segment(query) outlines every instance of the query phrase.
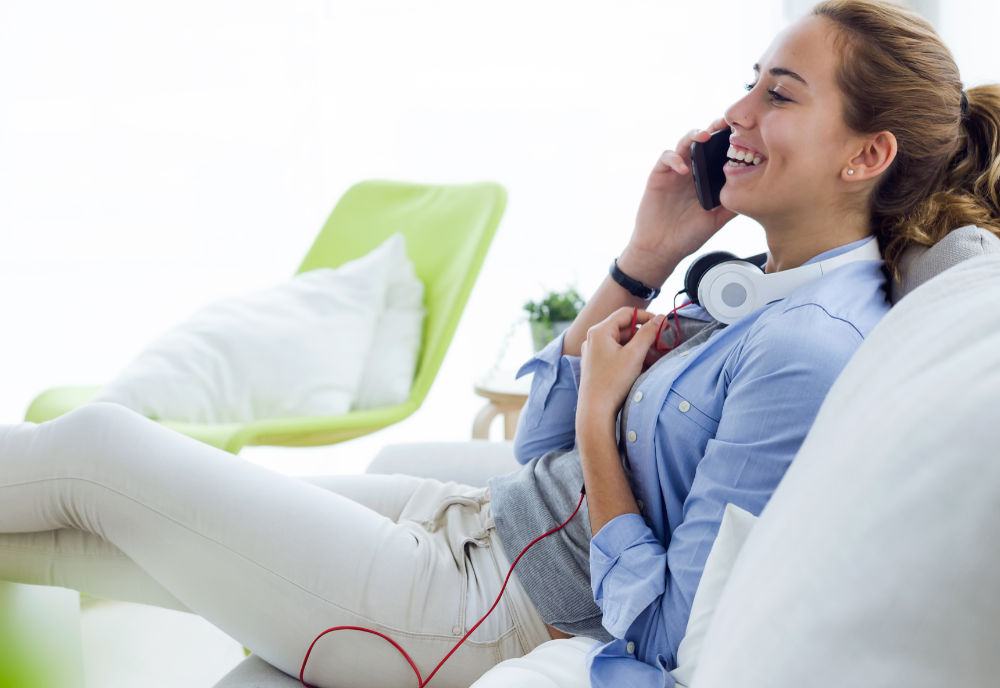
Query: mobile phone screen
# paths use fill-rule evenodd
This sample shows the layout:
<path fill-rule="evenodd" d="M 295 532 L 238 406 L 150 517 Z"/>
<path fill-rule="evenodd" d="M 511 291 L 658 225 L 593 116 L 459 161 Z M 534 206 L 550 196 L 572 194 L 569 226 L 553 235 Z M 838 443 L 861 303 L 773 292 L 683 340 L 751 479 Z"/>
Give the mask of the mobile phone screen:
<path fill-rule="evenodd" d="M 723 167 L 728 161 L 727 153 L 729 148 L 730 129 L 727 128 L 713 133 L 707 143 L 693 142 L 691 148 L 691 166 L 693 179 L 700 203 L 704 209 L 710 210 L 720 205 L 720 192 L 726 181 L 725 173 Z"/>

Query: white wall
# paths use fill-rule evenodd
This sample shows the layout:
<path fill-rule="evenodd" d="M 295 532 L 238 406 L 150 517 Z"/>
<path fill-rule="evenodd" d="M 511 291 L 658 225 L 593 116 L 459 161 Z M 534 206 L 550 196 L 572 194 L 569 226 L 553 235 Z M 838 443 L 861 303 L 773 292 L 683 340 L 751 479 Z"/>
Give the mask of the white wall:
<path fill-rule="evenodd" d="M 471 382 L 489 368 L 523 301 L 572 282 L 589 294 L 629 236 L 646 175 L 659 154 L 691 127 L 704 125 L 738 97 L 754 63 L 784 19 L 782 1 L 694 3 L 668 2 L 471 2 L 329 1 L 147 3 L 62 1 L 0 4 L 0 289 L 4 325 L 0 335 L 0 422 L 17 422 L 33 397 L 48 386 L 106 382 L 152 338 L 206 301 L 278 282 L 292 273 L 338 197 L 352 182 L 375 177 L 438 183 L 497 180 L 510 190 L 508 209 L 442 370 L 423 408 L 405 422 L 367 438 L 329 448 L 301 451 L 247 450 L 248 457 L 294 472 L 355 471 L 386 441 L 467 438 L 480 400 L 471 392 Z M 965 73 L 975 80 L 1000 79 L 986 32 L 1000 20 L 995 6 L 963 0 L 941 6 L 941 26 Z M 708 246 L 748 254 L 763 250 L 763 233 L 754 222 L 741 218 L 727 226 Z M 507 364 L 528 356 L 528 334 L 514 337 Z"/>

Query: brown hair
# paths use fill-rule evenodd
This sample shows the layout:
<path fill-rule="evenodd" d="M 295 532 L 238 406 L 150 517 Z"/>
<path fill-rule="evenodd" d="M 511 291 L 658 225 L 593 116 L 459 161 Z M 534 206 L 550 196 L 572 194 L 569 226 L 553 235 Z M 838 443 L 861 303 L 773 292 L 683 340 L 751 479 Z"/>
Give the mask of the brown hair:
<path fill-rule="evenodd" d="M 864 135 L 888 130 L 896 137 L 898 148 L 895 160 L 874 188 L 869 204 L 872 224 L 888 268 L 898 280 L 897 260 L 908 245 L 932 245 L 958 227 L 973 224 L 1000 235 L 1000 86 L 994 84 L 968 89 L 964 115 L 962 82 L 952 55 L 928 22 L 912 11 L 898 5 L 874 0 L 828 0 L 813 7 L 812 14 L 833 21 L 839 29 L 844 60 L 837 72 L 838 85 L 845 96 L 844 121 L 850 129 Z"/>

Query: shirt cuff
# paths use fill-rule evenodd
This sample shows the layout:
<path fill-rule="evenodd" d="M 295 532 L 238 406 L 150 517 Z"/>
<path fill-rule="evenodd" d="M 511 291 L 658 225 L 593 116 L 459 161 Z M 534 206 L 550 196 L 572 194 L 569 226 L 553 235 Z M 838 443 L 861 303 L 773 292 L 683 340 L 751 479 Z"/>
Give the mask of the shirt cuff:
<path fill-rule="evenodd" d="M 562 354 L 563 342 L 566 335 L 564 331 L 522 366 L 516 373 L 516 380 L 530 373 L 534 373 L 531 389 L 526 409 L 528 427 L 532 429 L 540 424 L 550 394 L 561 374 L 565 375 L 568 370 L 572 375 L 578 390 L 580 379 L 580 357 Z"/>
<path fill-rule="evenodd" d="M 588 654 L 586 660 L 592 688 L 607 688 L 623 686 L 647 686 L 651 688 L 674 688 L 676 681 L 667 669 L 667 662 L 661 654 L 656 657 L 656 666 L 644 663 L 634 655 L 627 652 L 627 642 L 623 640 L 615 640 L 608 644 L 595 646 Z"/>
<path fill-rule="evenodd" d="M 602 624 L 615 638 L 622 638 L 638 616 L 664 593 L 667 573 L 666 551 L 639 514 L 624 514 L 607 523 L 592 539 L 590 562 L 592 588 L 595 601 L 603 612 Z"/>

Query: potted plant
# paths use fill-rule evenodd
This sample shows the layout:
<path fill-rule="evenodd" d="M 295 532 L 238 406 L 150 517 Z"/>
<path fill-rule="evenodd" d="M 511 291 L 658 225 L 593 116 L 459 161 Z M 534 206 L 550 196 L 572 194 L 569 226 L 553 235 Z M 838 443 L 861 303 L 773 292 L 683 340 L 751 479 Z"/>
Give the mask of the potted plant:
<path fill-rule="evenodd" d="M 575 289 L 569 289 L 563 292 L 549 292 L 547 296 L 539 302 L 529 301 L 524 305 L 524 309 L 528 312 L 534 349 L 536 353 L 549 343 L 570 326 L 585 304 L 584 300 Z"/>

